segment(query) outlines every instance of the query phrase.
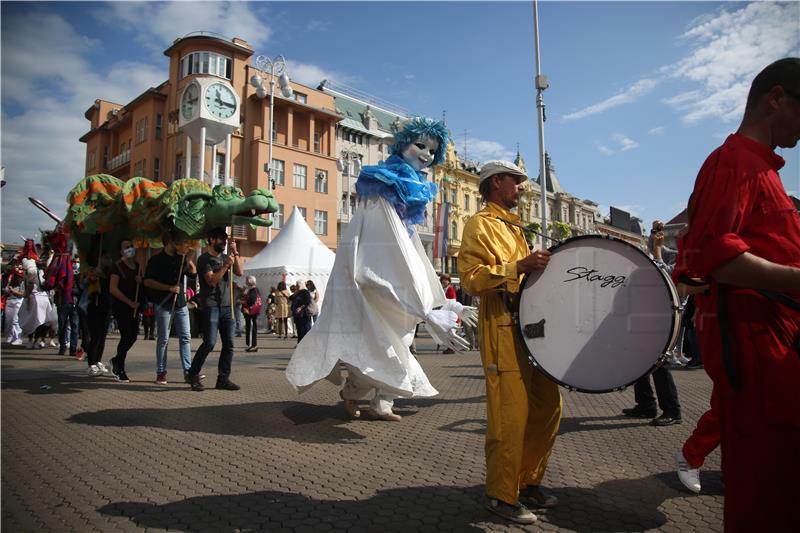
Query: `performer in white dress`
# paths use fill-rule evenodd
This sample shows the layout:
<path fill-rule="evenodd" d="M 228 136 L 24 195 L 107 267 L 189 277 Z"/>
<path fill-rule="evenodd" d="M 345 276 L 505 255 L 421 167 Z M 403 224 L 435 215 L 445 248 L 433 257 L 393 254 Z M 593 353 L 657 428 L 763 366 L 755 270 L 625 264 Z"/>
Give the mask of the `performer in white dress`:
<path fill-rule="evenodd" d="M 372 419 L 398 421 L 401 417 L 392 412 L 393 400 L 398 397 L 429 397 L 438 394 L 410 350 L 416 325 L 424 320 L 436 342 L 462 351 L 469 346 L 455 331 L 458 317 L 474 323 L 476 317 L 475 309 L 445 298 L 440 282 L 412 225 L 424 222 L 426 204 L 436 196 L 437 186 L 427 181 L 420 171 L 443 160 L 449 137 L 443 123 L 422 117 L 409 120 L 396 134 L 390 157 L 376 166 L 364 166 L 356 184 L 359 205 L 339 245 L 318 321 L 297 347 L 286 370 L 287 379 L 300 392 L 325 377 L 337 384 L 342 384 L 341 362 L 347 370 L 346 382 L 340 394 L 350 416 L 360 417 L 357 401 L 375 391 L 366 415 Z"/>

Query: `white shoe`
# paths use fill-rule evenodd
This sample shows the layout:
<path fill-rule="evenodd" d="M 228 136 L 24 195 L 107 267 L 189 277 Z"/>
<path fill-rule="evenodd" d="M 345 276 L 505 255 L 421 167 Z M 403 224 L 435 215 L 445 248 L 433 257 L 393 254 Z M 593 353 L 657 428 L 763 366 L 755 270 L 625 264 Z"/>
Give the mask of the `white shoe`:
<path fill-rule="evenodd" d="M 50 343 L 49 342 L 50 347 L 58 347 L 58 345 L 55 339 L 56 338 L 51 338 Z"/>
<path fill-rule="evenodd" d="M 701 485 L 699 477 L 699 468 L 692 468 L 688 463 L 683 455 L 682 451 L 678 451 L 675 456 L 678 477 L 682 484 L 689 490 L 695 493 L 699 493 L 701 490 Z"/>
<path fill-rule="evenodd" d="M 97 367 L 103 375 L 111 375 L 111 371 L 102 362 L 98 362 L 96 365 Z"/>
<path fill-rule="evenodd" d="M 12 340 L 10 344 L 13 346 L 18 346 L 23 344 L 23 342 L 21 339 L 17 339 L 13 341 Z"/>
<path fill-rule="evenodd" d="M 39 341 L 36 345 L 37 348 L 41 349 L 45 347 L 45 342 L 43 341 Z"/>
<path fill-rule="evenodd" d="M 101 371 L 98 365 L 90 365 L 88 369 L 87 375 L 90 377 L 96 377 L 102 374 L 102 369 Z"/>

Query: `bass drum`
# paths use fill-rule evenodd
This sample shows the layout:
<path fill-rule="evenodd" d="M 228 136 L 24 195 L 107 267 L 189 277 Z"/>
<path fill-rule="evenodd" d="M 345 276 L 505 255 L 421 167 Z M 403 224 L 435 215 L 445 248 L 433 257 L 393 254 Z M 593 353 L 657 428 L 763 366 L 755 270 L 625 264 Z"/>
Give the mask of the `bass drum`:
<path fill-rule="evenodd" d="M 601 393 L 623 389 L 655 369 L 677 342 L 680 325 L 680 300 L 670 277 L 639 249 L 619 239 L 600 236 L 581 236 L 569 239 L 550 249 L 552 254 L 547 268 L 527 275 L 523 281 L 518 303 L 519 329 L 531 363 L 554 381 L 571 390 L 593 393 Z"/>

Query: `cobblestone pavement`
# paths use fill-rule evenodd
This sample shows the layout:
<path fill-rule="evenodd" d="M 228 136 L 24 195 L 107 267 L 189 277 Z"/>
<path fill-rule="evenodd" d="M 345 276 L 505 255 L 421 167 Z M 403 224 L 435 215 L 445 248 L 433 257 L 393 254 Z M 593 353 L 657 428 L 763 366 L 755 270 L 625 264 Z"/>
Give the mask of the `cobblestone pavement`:
<path fill-rule="evenodd" d="M 2 528 L 7 531 L 127 531 L 131 530 L 320 532 L 325 531 L 520 531 L 483 509 L 485 405 L 484 388 L 478 353 L 447 355 L 436 353 L 429 339 L 419 339 L 419 360 L 441 395 L 430 399 L 397 401 L 397 412 L 405 417 L 398 423 L 348 420 L 333 384 L 323 383 L 298 396 L 282 375 L 294 343 L 262 336 L 256 354 L 237 349 L 232 377 L 243 390 L 192 392 L 183 382 L 174 338 L 170 343 L 168 385 L 155 385 L 154 341 L 140 339 L 128 357 L 129 384 L 118 383 L 111 377 L 87 378 L 86 363 L 56 355 L 56 349 L 29 350 L 3 345 L 2 356 Z M 683 489 L 674 472 L 673 456 L 706 407 L 711 384 L 703 371 L 674 371 L 685 415 L 683 424 L 660 429 L 620 415 L 620 409 L 633 405 L 633 391 L 591 396 L 564 391 L 564 417 L 544 483 L 561 499 L 558 507 L 543 513 L 527 531 L 721 531 L 722 497 L 718 450 L 711 454 L 702 473 L 703 494 L 694 496 Z M 214 385 L 218 352 L 213 352 L 206 363 L 207 385 Z M 110 335 L 105 353 L 112 353 L 118 338 Z"/>

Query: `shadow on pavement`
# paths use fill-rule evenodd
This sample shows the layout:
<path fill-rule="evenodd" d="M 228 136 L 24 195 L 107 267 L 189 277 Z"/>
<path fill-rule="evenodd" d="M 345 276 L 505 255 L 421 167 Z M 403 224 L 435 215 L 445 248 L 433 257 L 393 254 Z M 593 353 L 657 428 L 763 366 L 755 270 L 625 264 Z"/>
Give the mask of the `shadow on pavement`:
<path fill-rule="evenodd" d="M 558 435 L 574 432 L 600 430 L 626 429 L 637 426 L 650 425 L 650 419 L 640 419 L 628 417 L 624 415 L 614 415 L 610 416 L 586 417 L 566 417 L 561 420 Z M 659 428 L 652 428 L 656 430 Z"/>
<path fill-rule="evenodd" d="M 328 406 L 285 401 L 281 402 L 265 402 L 167 409 L 111 409 L 74 415 L 67 419 L 71 423 L 110 427 L 152 427 L 172 430 L 237 436 L 275 438 L 311 443 L 343 443 L 361 440 L 364 436 L 342 426 L 351 421 L 340 405 Z"/>
<path fill-rule="evenodd" d="M 354 532 L 395 531 L 411 532 L 420 530 L 424 525 L 433 525 L 438 530 L 466 532 L 484 530 L 472 524 L 476 522 L 494 521 L 493 516 L 483 508 L 483 486 L 465 488 L 447 487 L 413 487 L 381 491 L 370 498 L 361 500 L 328 500 L 311 498 L 298 494 L 276 491 L 262 491 L 251 493 L 194 497 L 161 505 L 142 502 L 117 502 L 98 508 L 99 512 L 106 515 L 124 517 L 133 521 L 138 527 L 184 531 L 300 531 L 328 530 L 332 528 Z"/>
<path fill-rule="evenodd" d="M 110 388 L 116 388 L 137 392 L 187 392 L 187 387 L 176 388 L 158 385 L 150 381 L 132 381 L 128 383 L 120 383 L 112 376 L 87 377 L 54 373 L 53 375 L 47 378 L 40 378 L 33 380 L 10 380 L 2 382 L 2 390 L 8 390 L 12 389 L 22 390 L 29 394 L 73 394 L 91 390 Z M 45 390 L 40 388 L 45 385 L 49 387 Z"/>

